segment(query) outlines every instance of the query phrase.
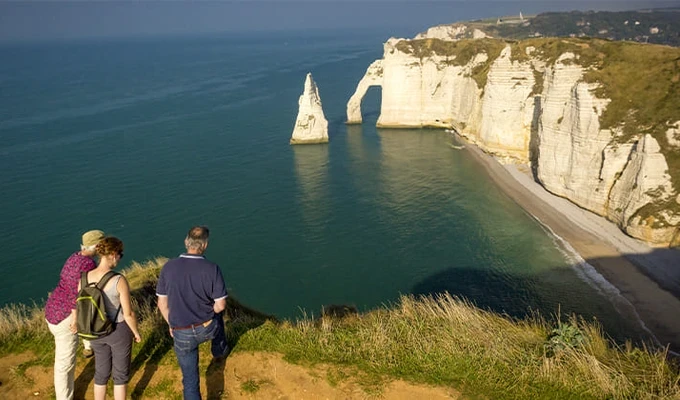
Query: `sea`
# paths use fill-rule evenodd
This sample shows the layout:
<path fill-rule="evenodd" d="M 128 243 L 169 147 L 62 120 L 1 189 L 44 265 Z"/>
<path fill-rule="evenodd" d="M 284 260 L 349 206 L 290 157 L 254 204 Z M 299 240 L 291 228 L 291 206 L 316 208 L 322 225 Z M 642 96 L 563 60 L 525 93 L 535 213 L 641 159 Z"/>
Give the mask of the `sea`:
<path fill-rule="evenodd" d="M 318 316 L 324 306 L 347 305 L 364 311 L 392 305 L 403 295 L 432 295 L 447 291 L 484 308 L 522 319 L 537 312 L 550 319 L 576 313 L 588 321 L 597 320 L 608 335 L 618 340 L 644 338 L 640 322 L 617 313 L 615 293 L 604 289 L 600 276 L 556 237 L 494 185 L 482 166 L 447 131 L 432 129 L 376 129 L 381 99 L 380 88 L 371 88 L 362 102 L 363 125 L 346 125 L 346 104 L 371 61 L 382 57 L 382 44 L 390 36 L 380 32 L 351 31 L 308 34 L 301 32 L 201 35 L 11 43 L 0 44 L 0 225 L 3 229 L 0 259 L 0 307 L 13 303 L 42 304 L 57 283 L 64 259 L 79 249 L 81 233 L 96 228 L 123 239 L 126 254 L 119 268 L 159 257 L 180 255 L 188 228 L 202 223 L 212 231 L 206 256 L 220 265 L 230 294 L 250 308 L 285 319 Z M 289 146 L 306 73 L 314 75 L 329 124 L 329 144 Z"/>

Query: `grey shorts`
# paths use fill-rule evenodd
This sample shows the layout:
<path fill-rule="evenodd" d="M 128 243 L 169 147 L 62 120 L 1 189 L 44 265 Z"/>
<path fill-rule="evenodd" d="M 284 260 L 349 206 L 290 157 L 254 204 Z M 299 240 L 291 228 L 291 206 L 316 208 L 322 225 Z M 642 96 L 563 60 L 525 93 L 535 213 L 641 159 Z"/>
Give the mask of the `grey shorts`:
<path fill-rule="evenodd" d="M 114 332 L 107 336 L 90 341 L 94 353 L 95 365 L 94 383 L 98 385 L 106 385 L 112 373 L 114 385 L 123 385 L 128 383 L 130 375 L 131 353 L 133 335 L 129 327 L 126 322 L 119 322 L 116 326 Z"/>

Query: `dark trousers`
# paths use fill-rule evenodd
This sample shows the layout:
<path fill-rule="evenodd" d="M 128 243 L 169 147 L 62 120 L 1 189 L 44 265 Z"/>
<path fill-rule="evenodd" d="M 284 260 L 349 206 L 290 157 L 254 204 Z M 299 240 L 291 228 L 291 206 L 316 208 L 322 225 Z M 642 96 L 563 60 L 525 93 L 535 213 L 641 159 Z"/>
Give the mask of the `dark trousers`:
<path fill-rule="evenodd" d="M 121 322 L 116 324 L 114 332 L 107 336 L 90 341 L 94 353 L 95 363 L 95 369 L 94 382 L 98 385 L 106 385 L 113 371 L 113 381 L 115 385 L 123 385 L 128 383 L 130 376 L 131 352 L 132 347 L 133 335 L 129 327 L 126 322 Z"/>

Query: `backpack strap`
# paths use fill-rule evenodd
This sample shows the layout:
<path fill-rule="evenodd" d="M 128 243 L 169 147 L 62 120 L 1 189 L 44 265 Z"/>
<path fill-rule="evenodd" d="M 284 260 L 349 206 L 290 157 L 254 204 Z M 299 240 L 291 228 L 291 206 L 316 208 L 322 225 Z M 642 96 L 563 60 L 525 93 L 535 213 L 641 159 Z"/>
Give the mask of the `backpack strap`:
<path fill-rule="evenodd" d="M 105 286 L 111 278 L 112 278 L 117 275 L 121 275 L 116 272 L 112 271 L 108 271 L 99 281 L 96 285 L 98 289 L 103 290 Z"/>
<path fill-rule="evenodd" d="M 122 305 L 122 304 L 118 306 L 116 313 L 112 321 L 115 323 L 117 323 L 117 319 L 121 309 Z"/>
<path fill-rule="evenodd" d="M 118 273 L 113 271 L 108 271 L 99 281 L 96 285 L 102 292 L 105 286 L 111 278 L 112 278 L 121 274 Z M 120 311 L 122 306 L 122 304 L 118 306 L 116 313 L 113 319 L 113 322 L 116 322 Z"/>
<path fill-rule="evenodd" d="M 81 274 L 81 278 L 80 285 L 81 289 L 85 288 L 88 284 L 87 275 L 87 271 L 83 271 Z"/>

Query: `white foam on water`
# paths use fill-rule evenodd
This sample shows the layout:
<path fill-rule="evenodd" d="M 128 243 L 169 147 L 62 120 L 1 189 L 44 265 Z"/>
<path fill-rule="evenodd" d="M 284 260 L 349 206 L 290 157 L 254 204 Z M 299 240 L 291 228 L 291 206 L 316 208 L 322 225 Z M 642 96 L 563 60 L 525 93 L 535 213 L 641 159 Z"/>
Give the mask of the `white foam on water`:
<path fill-rule="evenodd" d="M 556 247 L 564 256 L 567 259 L 579 278 L 581 279 L 610 301 L 618 313 L 624 317 L 628 317 L 636 321 L 639 325 L 652 339 L 658 346 L 663 347 L 659 340 L 647 326 L 642 319 L 632 303 L 622 295 L 620 291 L 585 260 L 581 256 L 567 241 L 558 235 L 548 226 L 535 216 L 530 214 L 535 219 L 536 219 L 552 239 Z M 669 353 L 676 354 L 676 353 L 669 351 Z"/>

